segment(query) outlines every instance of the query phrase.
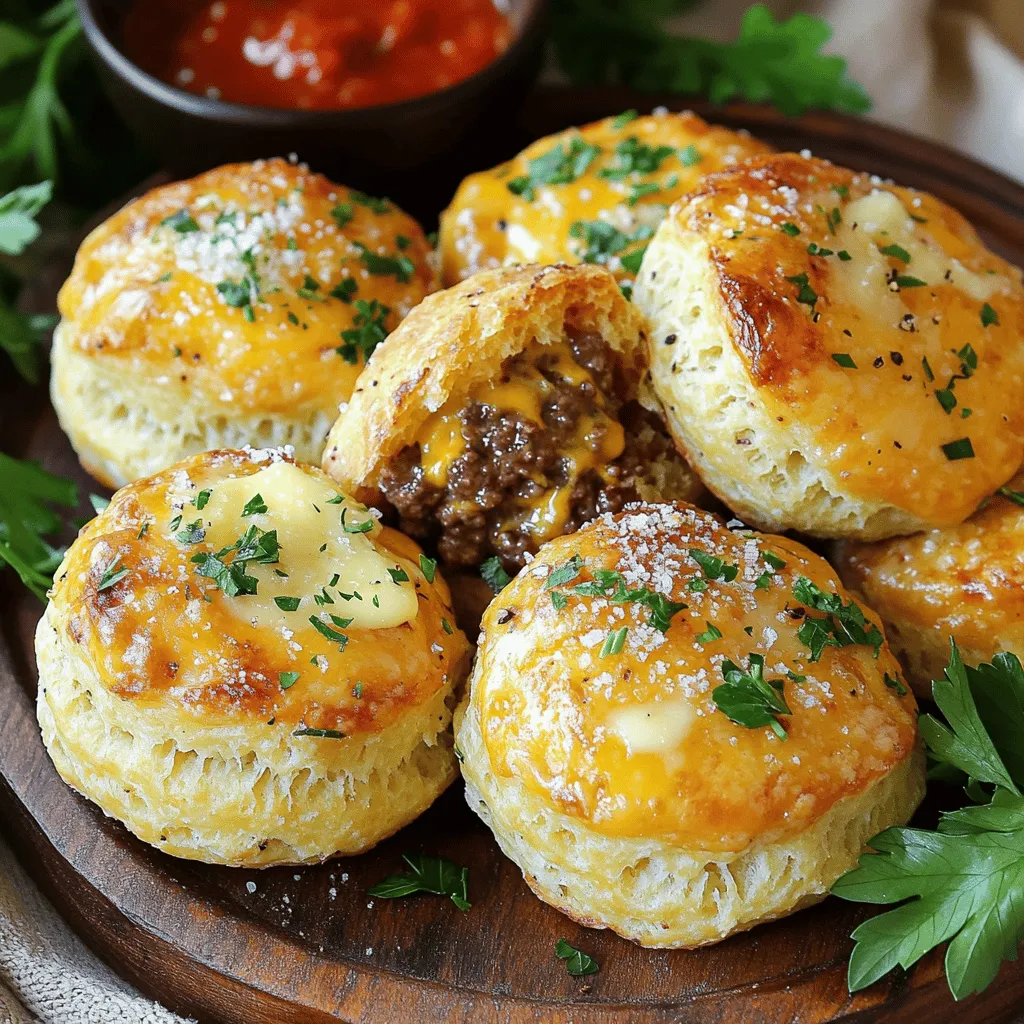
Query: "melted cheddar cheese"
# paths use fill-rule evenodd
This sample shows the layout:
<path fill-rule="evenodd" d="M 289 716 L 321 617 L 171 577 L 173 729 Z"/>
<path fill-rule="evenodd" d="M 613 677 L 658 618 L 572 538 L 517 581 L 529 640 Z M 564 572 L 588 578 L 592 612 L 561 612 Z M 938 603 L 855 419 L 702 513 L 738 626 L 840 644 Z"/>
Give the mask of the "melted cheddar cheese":
<path fill-rule="evenodd" d="M 746 157 L 771 152 L 770 147 L 747 136 L 709 125 L 693 114 L 664 113 L 641 117 L 619 116 L 537 140 L 511 161 L 465 179 L 441 219 L 440 233 L 444 282 L 450 286 L 482 269 L 509 263 L 603 262 L 621 281 L 632 281 L 639 252 L 674 201 L 694 188 L 703 175 L 735 164 Z M 565 166 L 559 166 L 559 149 L 565 157 Z"/>
<path fill-rule="evenodd" d="M 466 396 L 454 396 L 426 420 L 416 436 L 425 475 L 434 486 L 445 487 L 452 464 L 466 451 L 466 440 L 462 428 L 462 413 L 469 405 L 478 404 L 489 406 L 501 412 L 513 413 L 547 430 L 543 417 L 544 404 L 555 392 L 546 372 L 576 386 L 589 384 L 595 396 L 592 409 L 579 418 L 572 437 L 559 448 L 566 470 L 567 482 L 560 487 L 546 488 L 535 498 L 519 500 L 530 512 L 517 526 L 541 542 L 561 534 L 571 515 L 572 494 L 576 481 L 592 470 L 607 483 L 613 482 L 607 468 L 625 449 L 625 435 L 622 425 L 606 407 L 606 402 L 588 371 L 576 361 L 568 344 L 544 345 L 533 341 L 499 379 L 476 387 Z M 545 361 L 545 373 L 537 367 L 540 358 Z"/>
<path fill-rule="evenodd" d="M 896 683 L 900 667 L 885 645 L 826 646 L 817 661 L 797 634 L 809 611 L 793 593 L 797 578 L 807 577 L 824 592 L 850 600 L 827 563 L 794 540 L 725 529 L 715 517 L 689 506 L 649 505 L 598 518 L 575 535 L 555 540 L 496 598 L 486 612 L 471 692 L 492 770 L 499 776 L 516 778 L 558 810 L 607 835 L 659 839 L 712 852 L 742 850 L 754 839 L 767 842 L 809 826 L 844 796 L 856 794 L 912 754 L 917 739 L 914 697 Z M 722 682 L 725 659 L 748 669 L 753 654 L 764 656 L 764 679 L 779 682 L 792 714 L 779 716 L 786 739 L 766 727 L 746 728 L 717 708 L 713 693 Z M 641 600 L 617 601 L 592 593 L 600 570 L 618 572 L 627 591 L 647 590 L 681 604 L 664 631 L 652 624 L 650 610 Z M 735 578 L 703 568 L 690 553 L 695 550 L 737 569 Z M 608 637 L 626 631 L 618 653 Z"/>
<path fill-rule="evenodd" d="M 115 362 L 144 382 L 166 385 L 168 401 L 177 402 L 182 388 L 208 406 L 273 413 L 308 408 L 335 414 L 339 403 L 348 400 L 367 351 L 437 284 L 428 260 L 429 246 L 419 225 L 391 204 L 336 185 L 298 165 L 272 160 L 221 167 L 191 180 L 157 188 L 114 215 L 89 235 L 58 298 L 75 349 L 94 359 Z"/>
<path fill-rule="evenodd" d="M 937 526 L 960 522 L 1018 469 L 1024 459 L 1024 292 L 1020 270 L 986 249 L 965 219 L 933 196 L 893 185 L 810 158 L 789 154 L 757 160 L 715 177 L 673 211 L 673 230 L 707 245 L 712 271 L 727 316 L 732 343 L 769 414 L 794 437 L 794 449 L 830 474 L 845 493 L 889 503 Z M 655 341 L 655 359 L 670 374 L 671 350 Z"/>
<path fill-rule="evenodd" d="M 376 732 L 433 694 L 460 669 L 468 652 L 464 636 L 455 628 L 447 589 L 439 577 L 429 583 L 415 543 L 385 527 L 363 506 L 340 494 L 323 472 L 296 464 L 278 452 L 209 452 L 117 492 L 107 509 L 87 526 L 71 549 L 55 585 L 72 609 L 68 635 L 83 648 L 116 695 L 149 707 L 167 701 L 213 718 L 241 716 L 351 734 Z"/>

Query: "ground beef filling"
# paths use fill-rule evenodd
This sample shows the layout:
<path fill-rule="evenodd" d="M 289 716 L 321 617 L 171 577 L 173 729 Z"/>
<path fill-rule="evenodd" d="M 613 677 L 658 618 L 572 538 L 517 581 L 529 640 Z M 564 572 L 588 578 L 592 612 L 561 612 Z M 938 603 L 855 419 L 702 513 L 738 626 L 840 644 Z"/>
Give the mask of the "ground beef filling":
<path fill-rule="evenodd" d="M 567 338 L 575 361 L 589 373 L 590 381 L 567 381 L 543 353 L 533 362 L 552 387 L 542 407 L 543 426 L 515 412 L 479 402 L 469 403 L 460 413 L 465 450 L 450 466 L 445 488 L 428 482 L 421 465 L 419 445 L 408 446 L 381 472 L 380 489 L 397 513 L 401 530 L 433 546 L 448 564 L 475 566 L 496 553 L 510 572 L 519 569 L 540 544 L 527 522 L 539 500 L 554 490 L 572 485 L 567 522 L 560 525 L 563 533 L 573 532 L 602 512 L 617 511 L 640 496 L 637 487 L 655 461 L 678 457 L 658 418 L 619 393 L 623 379 L 616 356 L 597 334 L 580 333 Z M 625 432 L 625 448 L 606 470 L 609 480 L 591 469 L 571 481 L 571 466 L 563 453 L 576 436 L 581 417 L 619 420 Z M 505 368 L 508 375 L 515 376 L 519 356 Z M 588 435 L 596 446 L 600 440 L 592 430 Z"/>

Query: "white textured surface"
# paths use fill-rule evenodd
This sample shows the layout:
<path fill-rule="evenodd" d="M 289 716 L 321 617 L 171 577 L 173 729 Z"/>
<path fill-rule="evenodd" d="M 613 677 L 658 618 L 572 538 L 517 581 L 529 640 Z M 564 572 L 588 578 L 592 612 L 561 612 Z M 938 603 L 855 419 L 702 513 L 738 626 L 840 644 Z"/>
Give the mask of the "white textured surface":
<path fill-rule="evenodd" d="M 0 1024 L 177 1024 L 184 1024 L 184 1019 L 139 996 L 107 968 L 72 933 L 23 872 L 6 843 L 0 837 Z"/>

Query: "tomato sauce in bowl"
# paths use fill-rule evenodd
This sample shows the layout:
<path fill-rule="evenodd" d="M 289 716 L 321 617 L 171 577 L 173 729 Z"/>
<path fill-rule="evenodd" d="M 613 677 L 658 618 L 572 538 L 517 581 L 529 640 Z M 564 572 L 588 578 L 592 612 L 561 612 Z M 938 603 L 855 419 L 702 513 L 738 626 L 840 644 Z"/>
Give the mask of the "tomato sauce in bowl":
<path fill-rule="evenodd" d="M 188 2 L 181 0 L 135 0 L 123 23 L 124 52 L 142 69 L 172 85 L 209 98 L 256 106 L 305 110 L 342 110 L 392 103 L 433 93 L 470 77 L 494 61 L 507 48 L 512 33 L 508 19 L 491 0 L 225 0 Z"/>

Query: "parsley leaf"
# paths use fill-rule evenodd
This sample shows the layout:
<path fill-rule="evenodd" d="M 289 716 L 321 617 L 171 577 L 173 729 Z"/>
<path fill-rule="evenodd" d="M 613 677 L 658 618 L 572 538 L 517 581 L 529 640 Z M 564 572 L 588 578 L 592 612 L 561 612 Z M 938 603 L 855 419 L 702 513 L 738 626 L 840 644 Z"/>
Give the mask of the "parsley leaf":
<path fill-rule="evenodd" d="M 675 602 L 666 596 L 644 587 L 627 590 L 623 574 L 610 570 L 598 569 L 593 572 L 594 580 L 578 584 L 572 588 L 575 593 L 585 596 L 596 596 L 605 597 L 614 603 L 637 603 L 649 609 L 648 623 L 663 633 L 668 631 L 673 617 L 676 613 L 688 607 L 685 603 Z M 559 582 L 569 582 L 577 576 L 578 572 Z M 551 583 L 549 577 L 549 586 L 559 585 Z"/>
<path fill-rule="evenodd" d="M 842 58 L 820 52 L 832 34 L 826 22 L 802 13 L 777 22 L 762 2 L 747 9 L 736 42 L 719 43 L 707 39 L 672 35 L 662 27 L 661 20 L 675 11 L 679 3 L 668 0 L 555 0 L 551 7 L 551 29 L 557 59 L 572 81 L 588 83 L 615 82 L 643 91 L 704 95 L 717 104 L 737 97 L 752 102 L 773 102 L 784 114 L 795 115 L 812 108 L 862 113 L 871 107 L 864 90 L 846 76 L 846 63 Z"/>
<path fill-rule="evenodd" d="M 552 571 L 545 582 L 544 589 L 549 590 L 570 582 L 578 576 L 583 564 L 582 558 L 577 554 Z"/>
<path fill-rule="evenodd" d="M 1011 490 L 1007 485 L 998 489 L 997 494 L 1020 506 L 1024 507 L 1024 492 Z"/>
<path fill-rule="evenodd" d="M 422 552 L 419 556 L 419 564 L 421 572 L 428 583 L 433 583 L 435 579 L 437 565 L 437 561 L 426 556 Z"/>
<path fill-rule="evenodd" d="M 511 577 L 504 569 L 499 556 L 492 556 L 480 565 L 480 574 L 482 578 L 490 587 L 495 594 L 500 593 L 511 581 Z"/>
<path fill-rule="evenodd" d="M 636 136 L 630 136 L 615 147 L 615 161 L 612 166 L 603 168 L 597 173 L 599 177 L 620 180 L 632 173 L 644 174 L 656 172 L 666 158 L 675 154 L 673 147 L 663 145 L 652 147 L 640 142 Z"/>
<path fill-rule="evenodd" d="M 353 327 L 341 332 L 343 344 L 335 350 L 347 363 L 354 364 L 358 363 L 361 354 L 364 362 L 368 361 L 374 350 L 388 335 L 386 320 L 391 311 L 390 307 L 380 304 L 377 299 L 372 299 L 369 303 L 360 299 L 355 302 L 356 314 L 353 321 Z"/>
<path fill-rule="evenodd" d="M 411 869 L 410 873 L 392 875 L 368 889 L 369 895 L 380 898 L 397 898 L 419 893 L 427 893 L 449 897 L 460 910 L 467 911 L 471 906 L 468 900 L 468 869 L 445 859 L 421 854 L 406 854 L 402 858 Z"/>
<path fill-rule="evenodd" d="M 380 255 L 359 242 L 354 242 L 355 247 L 359 250 L 361 260 L 369 273 L 376 276 L 395 276 L 400 283 L 406 283 L 410 281 L 415 271 L 415 265 L 410 258 L 402 254 L 393 257 Z"/>
<path fill-rule="evenodd" d="M 587 954 L 575 948 L 565 938 L 560 938 L 556 944 L 555 949 L 556 957 L 564 961 L 568 974 L 574 977 L 590 975 L 598 972 L 599 966 L 596 960 Z"/>
<path fill-rule="evenodd" d="M 877 659 L 884 638 L 877 626 L 869 623 L 859 605 L 854 600 L 845 605 L 837 593 L 826 594 L 806 577 L 800 576 L 793 585 L 793 593 L 797 600 L 812 609 L 826 613 L 822 619 L 808 615 L 798 632 L 799 639 L 810 648 L 812 662 L 818 662 L 825 647 L 829 646 L 840 647 L 858 645 L 871 646 Z"/>
<path fill-rule="evenodd" d="M 508 190 L 532 203 L 536 197 L 536 189 L 542 185 L 569 184 L 583 175 L 600 152 L 600 148 L 587 143 L 579 136 L 574 136 L 567 146 L 561 142 L 545 153 L 528 161 L 526 174 L 515 177 L 507 182 Z"/>
<path fill-rule="evenodd" d="M 58 533 L 62 527 L 62 519 L 51 509 L 52 504 L 72 508 L 78 504 L 78 489 L 72 481 L 49 473 L 36 463 L 18 460 L 0 452 L 0 560 L 13 568 L 27 587 L 44 603 L 53 575 L 63 556 L 63 550 L 50 544 L 45 538 Z"/>
<path fill-rule="evenodd" d="M 689 549 L 689 554 L 700 567 L 705 579 L 715 581 L 731 582 L 736 579 L 739 572 L 739 565 L 726 565 L 723 559 L 710 555 L 699 549 Z"/>
<path fill-rule="evenodd" d="M 748 668 L 746 673 L 730 660 L 723 661 L 721 667 L 725 681 L 711 692 L 716 705 L 731 721 L 749 728 L 770 727 L 779 739 L 785 739 L 787 735 L 785 728 L 777 719 L 777 715 L 788 715 L 792 713 L 783 695 L 784 682 L 764 679 L 764 657 L 758 654 L 751 654 L 748 659 Z"/>

